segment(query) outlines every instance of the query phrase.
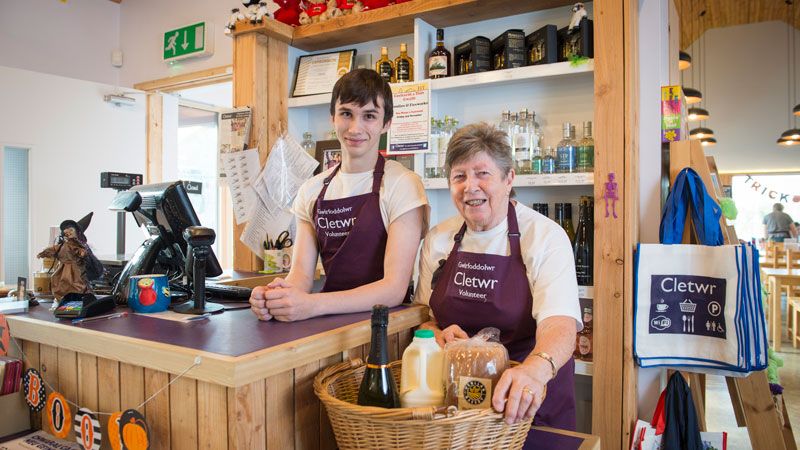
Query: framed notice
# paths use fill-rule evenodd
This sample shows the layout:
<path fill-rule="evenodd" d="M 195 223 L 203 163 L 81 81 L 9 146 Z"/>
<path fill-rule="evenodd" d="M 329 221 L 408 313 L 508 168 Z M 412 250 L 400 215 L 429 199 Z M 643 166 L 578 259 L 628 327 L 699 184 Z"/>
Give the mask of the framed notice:
<path fill-rule="evenodd" d="M 317 174 L 330 168 L 334 167 L 341 162 L 341 143 L 336 139 L 331 140 L 325 140 L 317 141 L 315 155 L 319 164 L 314 173 Z"/>
<path fill-rule="evenodd" d="M 291 97 L 298 97 L 332 92 L 334 85 L 339 78 L 353 69 L 355 63 L 356 49 L 301 56 L 297 62 Z"/>

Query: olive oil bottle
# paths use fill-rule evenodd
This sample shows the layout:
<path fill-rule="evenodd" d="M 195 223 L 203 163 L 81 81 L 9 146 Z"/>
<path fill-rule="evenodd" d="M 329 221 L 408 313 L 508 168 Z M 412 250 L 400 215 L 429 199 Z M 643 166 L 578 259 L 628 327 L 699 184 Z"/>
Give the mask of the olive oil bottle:
<path fill-rule="evenodd" d="M 400 56 L 395 61 L 395 78 L 396 82 L 404 82 L 413 81 L 413 62 L 407 53 L 407 45 L 404 43 L 400 43 Z"/>
<path fill-rule="evenodd" d="M 384 45 L 381 49 L 381 58 L 376 64 L 376 70 L 383 79 L 388 83 L 395 82 L 395 68 L 393 63 L 388 57 L 388 49 Z"/>

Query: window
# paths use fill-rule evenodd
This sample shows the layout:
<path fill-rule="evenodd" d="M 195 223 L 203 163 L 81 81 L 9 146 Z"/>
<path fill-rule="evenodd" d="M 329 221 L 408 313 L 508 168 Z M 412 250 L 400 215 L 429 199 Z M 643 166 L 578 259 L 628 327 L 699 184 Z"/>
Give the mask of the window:
<path fill-rule="evenodd" d="M 800 196 L 800 175 L 774 175 L 762 174 L 749 177 L 745 175 L 732 176 L 732 197 L 739 213 L 734 223 L 737 236 L 742 240 L 759 239 L 764 238 L 764 229 L 763 220 L 764 216 L 772 212 L 773 204 L 782 203 L 785 211 L 795 222 L 800 221 L 800 202 L 796 201 L 796 196 Z M 781 201 L 781 194 L 786 194 L 783 201 Z"/>
<path fill-rule="evenodd" d="M 2 185 L 2 252 L 3 258 L 0 262 L 3 279 L 8 286 L 16 283 L 17 277 L 29 277 L 30 270 L 29 261 L 29 178 L 28 157 L 29 149 L 25 148 L 7 146 L 3 148 L 1 165 L 3 174 Z"/>

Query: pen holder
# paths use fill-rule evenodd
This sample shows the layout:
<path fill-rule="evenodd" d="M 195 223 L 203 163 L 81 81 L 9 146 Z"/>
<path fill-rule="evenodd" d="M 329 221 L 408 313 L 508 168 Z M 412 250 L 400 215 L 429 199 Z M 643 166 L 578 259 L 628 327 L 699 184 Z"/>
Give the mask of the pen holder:
<path fill-rule="evenodd" d="M 283 261 L 283 257 L 284 251 L 282 250 L 272 249 L 274 250 L 264 250 L 264 273 L 278 273 L 282 271 Z"/>
<path fill-rule="evenodd" d="M 129 281 L 130 285 L 129 290 L 128 304 L 134 312 L 141 313 L 152 313 L 166 311 L 170 303 L 170 293 L 166 275 L 150 274 L 152 275 L 144 275 L 132 276 Z"/>

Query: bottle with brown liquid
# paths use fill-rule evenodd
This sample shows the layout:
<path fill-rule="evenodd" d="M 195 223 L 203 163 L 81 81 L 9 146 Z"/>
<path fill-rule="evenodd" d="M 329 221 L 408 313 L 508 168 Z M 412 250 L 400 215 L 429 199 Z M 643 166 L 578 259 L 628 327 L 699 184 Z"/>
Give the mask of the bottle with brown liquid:
<path fill-rule="evenodd" d="M 442 78 L 451 76 L 451 55 L 444 45 L 444 29 L 437 29 L 436 33 L 437 37 L 437 45 L 431 52 L 428 58 L 428 76 L 432 79 Z"/>
<path fill-rule="evenodd" d="M 591 307 L 584 307 L 583 318 L 584 328 L 577 334 L 576 343 L 576 349 L 574 353 L 575 359 L 579 359 L 585 361 L 592 361 L 593 357 L 593 312 Z"/>
<path fill-rule="evenodd" d="M 393 63 L 388 57 L 388 49 L 384 45 L 381 49 L 381 58 L 376 64 L 376 70 L 383 79 L 388 83 L 395 82 L 395 68 Z"/>
<path fill-rule="evenodd" d="M 407 55 L 407 45 L 404 43 L 400 43 L 400 56 L 395 61 L 395 78 L 396 82 L 404 82 L 413 81 L 413 60 Z"/>

